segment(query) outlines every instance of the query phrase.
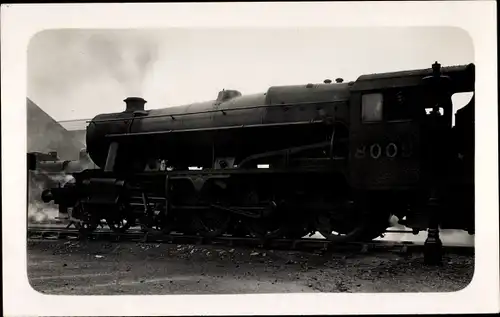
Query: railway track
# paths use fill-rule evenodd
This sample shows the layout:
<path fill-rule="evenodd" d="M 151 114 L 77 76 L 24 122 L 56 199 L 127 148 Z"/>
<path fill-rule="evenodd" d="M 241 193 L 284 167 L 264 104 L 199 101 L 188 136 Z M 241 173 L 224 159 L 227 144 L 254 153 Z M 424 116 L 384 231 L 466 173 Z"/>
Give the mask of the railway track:
<path fill-rule="evenodd" d="M 76 229 L 70 229 L 60 225 L 53 226 L 34 226 L 28 227 L 27 237 L 28 241 L 41 240 L 50 241 L 67 239 L 68 240 L 93 241 L 128 242 L 157 243 L 236 246 L 249 247 L 268 249 L 275 249 L 300 251 L 333 252 L 357 252 L 361 253 L 374 252 L 393 252 L 405 254 L 410 253 L 420 253 L 424 251 L 424 243 L 384 241 L 373 241 L 360 243 L 334 244 L 323 239 L 308 238 L 296 239 L 277 239 L 269 241 L 263 241 L 259 239 L 247 237 L 241 237 L 223 236 L 211 239 L 207 239 L 199 236 L 187 235 L 173 233 L 169 235 L 165 235 L 158 231 L 146 232 L 139 230 L 130 230 L 124 233 L 116 233 L 107 228 L 99 229 L 91 233 L 83 235 Z M 445 245 L 443 248 L 444 253 L 453 254 L 470 255 L 474 255 L 474 247 L 468 246 L 456 246 Z"/>

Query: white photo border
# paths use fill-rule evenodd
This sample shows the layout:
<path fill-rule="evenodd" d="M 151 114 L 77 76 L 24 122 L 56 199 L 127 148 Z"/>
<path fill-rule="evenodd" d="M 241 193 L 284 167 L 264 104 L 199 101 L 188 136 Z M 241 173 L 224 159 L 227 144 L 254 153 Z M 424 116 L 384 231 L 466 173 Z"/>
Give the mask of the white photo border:
<path fill-rule="evenodd" d="M 5 315 L 108 315 L 233 315 L 364 314 L 394 313 L 403 314 L 434 313 L 478 313 L 499 311 L 498 181 L 497 70 L 496 1 L 390 2 L 365 2 L 277 3 L 87 4 L 36 4 L 2 5 L 1 17 L 2 95 L 2 186 L 3 294 Z M 93 29 L 116 28 L 221 27 L 295 27 L 381 27 L 431 26 L 457 26 L 468 32 L 474 44 L 476 71 L 476 144 L 476 201 L 475 272 L 473 280 L 465 289 L 454 293 L 314 294 L 203 295 L 157 295 L 153 296 L 133 295 L 109 296 L 54 296 L 41 294 L 32 289 L 27 278 L 25 201 L 26 197 L 26 120 L 27 48 L 31 37 L 42 30 L 62 28 L 88 28 Z"/>

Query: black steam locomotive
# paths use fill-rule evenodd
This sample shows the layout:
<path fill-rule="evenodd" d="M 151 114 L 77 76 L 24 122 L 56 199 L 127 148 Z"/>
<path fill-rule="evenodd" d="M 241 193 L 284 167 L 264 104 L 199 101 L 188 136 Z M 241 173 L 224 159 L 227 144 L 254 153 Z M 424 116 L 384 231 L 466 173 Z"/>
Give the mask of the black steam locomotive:
<path fill-rule="evenodd" d="M 270 87 L 265 93 L 246 95 L 234 90 L 221 90 L 216 100 L 162 109 L 144 110 L 145 100 L 135 97 L 125 99 L 126 107 L 124 112 L 98 115 L 88 124 L 86 139 L 88 153 L 98 168 L 71 174 L 76 180 L 62 187 L 45 190 L 41 196 L 45 202 L 53 201 L 82 222 L 81 230 L 92 231 L 104 219 L 113 230 L 122 232 L 135 225 L 171 232 L 200 235 L 209 238 L 225 234 L 264 238 L 299 238 L 318 231 L 329 240 L 339 242 L 372 240 L 386 231 L 392 214 L 416 231 L 439 227 L 468 230 L 471 234 L 474 229 L 474 99 L 456 114 L 456 125 L 452 127 L 453 111 L 451 97 L 454 93 L 474 91 L 475 65 L 442 67 L 437 62 L 428 69 L 365 75 L 352 82 L 326 80 L 321 84 Z"/>

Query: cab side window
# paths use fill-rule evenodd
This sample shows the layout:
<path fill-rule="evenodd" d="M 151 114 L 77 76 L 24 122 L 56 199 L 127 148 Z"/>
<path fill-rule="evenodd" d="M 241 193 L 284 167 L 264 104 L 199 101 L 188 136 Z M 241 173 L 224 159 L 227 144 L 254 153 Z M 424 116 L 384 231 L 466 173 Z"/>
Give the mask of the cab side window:
<path fill-rule="evenodd" d="M 419 94 L 418 91 L 405 89 L 388 89 L 381 92 L 374 93 L 369 93 L 362 95 L 362 111 L 361 118 L 363 123 L 380 122 L 384 121 L 389 122 L 405 120 L 411 120 L 414 116 L 416 111 L 421 107 L 422 101 L 422 94 Z"/>
<path fill-rule="evenodd" d="M 383 95 L 380 93 L 373 93 L 367 94 L 362 95 L 362 122 L 379 122 L 383 120 Z"/>

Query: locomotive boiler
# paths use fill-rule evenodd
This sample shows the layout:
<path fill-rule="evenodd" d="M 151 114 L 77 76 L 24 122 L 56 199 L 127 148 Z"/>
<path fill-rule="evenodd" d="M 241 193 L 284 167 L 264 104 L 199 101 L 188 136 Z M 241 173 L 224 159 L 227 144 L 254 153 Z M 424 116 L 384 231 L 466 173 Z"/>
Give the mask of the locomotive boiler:
<path fill-rule="evenodd" d="M 348 83 L 335 85 L 323 85 L 272 87 L 266 93 L 242 96 L 240 92 L 232 90 L 221 91 L 215 101 L 203 102 L 190 105 L 144 111 L 145 100 L 141 98 L 126 98 L 126 111 L 119 114 L 102 114 L 93 119 L 87 129 L 87 141 L 89 154 L 98 165 L 104 169 L 108 155 L 110 144 L 117 140 L 116 145 L 124 141 L 123 151 L 118 145 L 115 165 L 114 169 L 129 169 L 143 170 L 149 159 L 167 159 L 171 165 L 181 169 L 193 166 L 208 168 L 214 167 L 214 163 L 220 163 L 221 158 L 227 157 L 229 161 L 222 163 L 231 165 L 253 154 L 261 153 L 325 141 L 331 136 L 332 131 L 323 121 L 328 118 L 337 117 L 339 122 L 347 123 L 349 119 L 346 105 L 349 97 Z M 330 107 L 330 103 L 335 103 L 337 107 Z M 303 106 L 296 107 L 297 103 Z"/>
<path fill-rule="evenodd" d="M 61 188 L 48 189 L 42 195 L 45 202 L 54 201 L 83 222 L 82 230 L 94 230 L 103 218 L 113 230 L 122 232 L 136 224 L 170 233 L 198 234 L 210 238 L 225 234 L 236 236 L 255 236 L 263 239 L 296 238 L 318 231 L 329 240 L 337 242 L 372 240 L 386 231 L 390 215 L 395 215 L 416 232 L 437 226 L 474 231 L 474 205 L 473 169 L 474 165 L 474 99 L 456 115 L 456 125 L 452 127 L 453 110 L 451 96 L 458 92 L 474 92 L 474 65 L 443 67 L 436 62 L 432 68 L 361 76 L 354 82 L 329 81 L 319 84 L 275 86 L 260 94 L 244 95 L 234 90 L 222 90 L 213 101 L 145 111 L 145 100 L 138 97 L 125 98 L 125 111 L 118 113 L 100 114 L 89 122 L 86 138 L 88 154 L 98 167 L 73 174 L 75 182 Z"/>

